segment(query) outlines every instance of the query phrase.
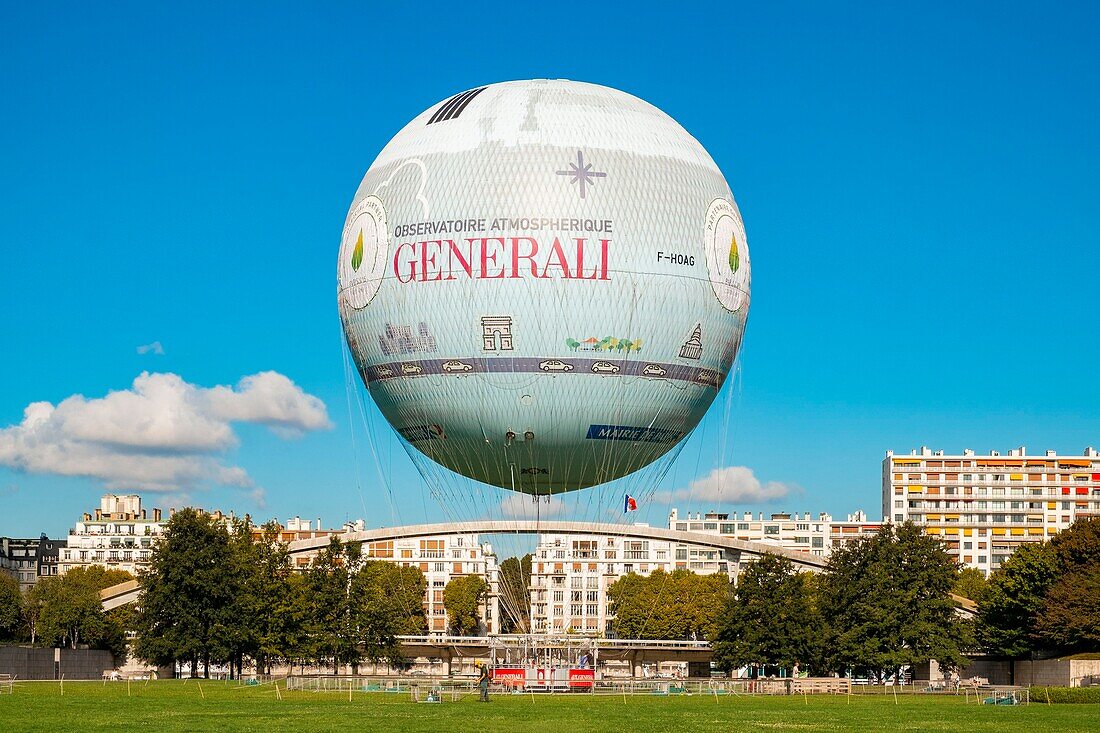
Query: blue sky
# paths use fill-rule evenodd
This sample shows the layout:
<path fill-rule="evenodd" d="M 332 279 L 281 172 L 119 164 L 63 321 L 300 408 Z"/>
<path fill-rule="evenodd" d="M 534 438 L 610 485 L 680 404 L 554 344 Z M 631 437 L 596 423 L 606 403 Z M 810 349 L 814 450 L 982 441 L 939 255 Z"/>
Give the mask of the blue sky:
<path fill-rule="evenodd" d="M 403 5 L 198 4 L 174 9 L 145 3 L 6 4 L 0 10 L 0 219 L 0 344 L 0 430 L 14 430 L 30 403 L 127 390 L 142 371 L 177 375 L 195 388 L 237 384 L 242 377 L 272 370 L 293 380 L 302 412 L 291 418 L 257 413 L 236 423 L 208 460 L 247 473 L 247 482 L 207 478 L 146 497 L 150 504 L 192 503 L 266 517 L 321 516 L 327 526 L 364 515 L 369 525 L 449 516 L 424 489 L 405 454 L 377 423 L 370 426 L 389 486 L 381 488 L 359 424 L 353 437 L 334 289 L 339 234 L 352 193 L 377 152 L 410 117 L 457 91 L 493 81 L 539 77 L 572 78 L 624 89 L 666 110 L 703 143 L 726 175 L 744 215 L 753 259 L 753 306 L 724 451 L 713 448 L 726 411 L 719 404 L 660 488 L 670 493 L 722 466 L 747 466 L 759 481 L 795 488 L 784 498 L 740 509 L 877 513 L 884 450 L 1050 448 L 1072 453 L 1100 442 L 1100 312 L 1095 291 L 1100 190 L 1100 53 L 1096 4 L 849 4 L 793 3 L 633 4 L 629 14 L 591 3 Z M 0 535 L 60 534 L 103 493 L 104 480 L 26 467 L 26 456 L 0 466 Z M 330 428 L 309 414 L 311 394 L 323 401 Z M 666 507 L 651 505 L 638 518 L 661 524 Z"/>

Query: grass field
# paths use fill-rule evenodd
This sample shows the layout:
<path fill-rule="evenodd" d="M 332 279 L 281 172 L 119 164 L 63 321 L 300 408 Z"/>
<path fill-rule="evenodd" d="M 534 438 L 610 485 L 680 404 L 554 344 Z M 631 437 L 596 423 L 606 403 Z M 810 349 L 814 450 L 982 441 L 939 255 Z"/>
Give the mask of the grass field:
<path fill-rule="evenodd" d="M 57 683 L 16 682 L 14 693 L 0 695 L 0 730 L 4 733 L 75 730 L 84 731 L 146 730 L 229 733 L 235 731 L 279 732 L 364 731 L 518 733 L 524 731 L 559 733 L 718 731 L 1012 731 L 1016 733 L 1056 733 L 1062 731 L 1100 731 L 1100 704 L 1050 705 L 1040 702 L 1012 708 L 965 704 L 962 697 L 919 695 L 872 695 L 789 697 L 689 697 L 494 696 L 491 704 L 481 704 L 473 697 L 441 704 L 415 704 L 408 694 L 355 693 L 349 703 L 346 693 L 283 692 L 280 701 L 273 686 L 245 687 L 214 682 L 174 681 L 131 683 L 128 698 L 126 682 L 65 682 L 63 697 Z"/>

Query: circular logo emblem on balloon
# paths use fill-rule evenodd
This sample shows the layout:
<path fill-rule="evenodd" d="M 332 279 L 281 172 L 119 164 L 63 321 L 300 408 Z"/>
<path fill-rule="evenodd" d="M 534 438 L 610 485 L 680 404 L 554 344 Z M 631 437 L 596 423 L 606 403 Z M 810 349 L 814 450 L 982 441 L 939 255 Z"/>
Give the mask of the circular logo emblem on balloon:
<path fill-rule="evenodd" d="M 338 273 L 339 294 L 353 309 L 361 309 L 367 306 L 375 296 L 384 277 L 388 254 L 388 236 L 384 206 L 378 197 L 371 195 L 356 203 L 349 213 L 343 232 Z"/>
<path fill-rule="evenodd" d="M 723 307 L 732 312 L 738 311 L 747 303 L 750 277 L 748 248 L 740 215 L 733 203 L 725 199 L 715 199 L 707 210 L 705 229 L 705 250 L 710 279 L 716 296 Z"/>

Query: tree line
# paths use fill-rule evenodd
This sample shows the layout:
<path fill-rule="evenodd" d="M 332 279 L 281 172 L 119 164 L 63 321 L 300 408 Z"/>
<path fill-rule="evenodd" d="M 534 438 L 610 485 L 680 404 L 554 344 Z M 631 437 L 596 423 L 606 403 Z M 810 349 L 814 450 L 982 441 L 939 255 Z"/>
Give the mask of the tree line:
<path fill-rule="evenodd" d="M 967 663 L 966 653 L 979 652 L 1018 658 L 1030 655 L 1100 651 L 1100 517 L 1082 518 L 1050 541 L 1023 544 L 988 580 L 975 568 L 960 569 L 941 542 L 910 523 L 883 527 L 879 534 L 833 549 L 823 573 L 799 572 L 789 560 L 769 554 L 743 568 L 735 585 L 726 585 L 724 576 L 700 576 L 684 571 L 623 576 L 608 590 L 615 634 L 631 638 L 707 638 L 713 643 L 715 664 L 728 672 L 740 668 L 800 670 L 814 674 L 851 674 L 881 679 L 933 659 L 945 670 L 956 670 Z M 952 596 L 976 601 L 976 618 L 968 619 L 957 611 L 965 603 Z"/>
<path fill-rule="evenodd" d="M 229 523 L 193 509 L 183 509 L 166 522 L 164 533 L 153 549 L 149 568 L 140 573 L 141 593 L 138 604 L 104 612 L 98 591 L 134 577 L 128 573 L 95 566 L 74 569 L 62 576 L 43 578 L 24 596 L 13 578 L 0 573 L 0 641 L 28 642 L 48 646 L 86 646 L 111 650 L 120 664 L 127 654 L 126 632 L 134 632 L 133 655 L 152 664 L 190 667 L 191 675 L 208 674 L 212 665 L 222 665 L 238 676 L 247 661 L 263 671 L 275 664 L 329 666 L 336 672 L 343 664 L 355 668 L 364 661 L 404 664 L 397 641 L 398 635 L 426 633 L 428 627 L 423 602 L 428 583 L 420 569 L 366 557 L 359 543 L 343 543 L 336 536 L 303 568 L 295 567 L 275 521 L 256 529 L 247 518 Z M 452 634 L 477 634 L 483 623 L 480 610 L 489 586 L 478 575 L 453 578 L 441 592 Z"/>
<path fill-rule="evenodd" d="M 105 612 L 98 593 L 103 589 L 134 578 L 129 572 L 94 566 L 77 568 L 61 576 L 42 577 L 27 593 L 21 592 L 19 583 L 9 575 L 0 573 L 0 641 L 73 648 L 80 646 L 110 650 L 120 662 L 126 659 L 125 633 L 130 618 L 126 608 Z"/>
<path fill-rule="evenodd" d="M 1100 517 L 1082 518 L 1047 542 L 1026 544 L 1017 549 L 988 580 L 973 591 L 978 605 L 978 638 L 983 648 L 992 653 L 1013 658 L 1023 658 L 1038 654 L 1069 654 L 1100 651 Z"/>
<path fill-rule="evenodd" d="M 231 525 L 190 508 L 174 514 L 154 550 L 149 569 L 141 573 L 142 592 L 133 623 L 136 633 L 135 656 L 160 665 L 188 665 L 192 675 L 209 673 L 210 665 L 226 665 L 239 676 L 247 659 L 262 671 L 279 662 L 291 666 L 330 666 L 335 674 L 345 664 L 357 672 L 359 663 L 385 661 L 398 668 L 404 664 L 396 636 L 425 634 L 428 628 L 423 603 L 427 582 L 420 569 L 364 556 L 360 543 L 344 543 L 334 535 L 304 570 L 294 567 L 277 523 L 272 522 L 255 532 L 247 518 Z M 463 576 L 449 581 L 442 594 L 453 634 L 476 633 L 481 623 L 479 608 L 488 586 L 479 576 Z"/>
<path fill-rule="evenodd" d="M 700 576 L 681 569 L 669 574 L 656 571 L 647 578 L 628 574 L 609 588 L 616 635 L 633 638 L 705 638 L 713 643 L 715 665 L 726 672 L 746 667 L 771 672 L 797 669 L 814 674 L 867 674 L 882 678 L 904 667 L 935 659 L 947 668 L 958 667 L 969 644 L 966 625 L 958 619 L 949 593 L 958 574 L 954 562 L 939 543 L 912 524 L 884 527 L 877 535 L 833 549 L 824 573 L 799 572 L 789 559 L 768 554 L 742 568 L 735 586 L 720 575 Z"/>

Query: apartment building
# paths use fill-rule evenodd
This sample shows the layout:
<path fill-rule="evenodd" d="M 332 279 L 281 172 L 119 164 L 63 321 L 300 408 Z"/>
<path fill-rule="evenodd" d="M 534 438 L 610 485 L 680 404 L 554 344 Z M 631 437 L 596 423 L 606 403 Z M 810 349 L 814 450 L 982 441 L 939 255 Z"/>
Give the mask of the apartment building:
<path fill-rule="evenodd" d="M 810 513 L 772 513 L 766 518 L 762 512 L 754 516 L 751 512 L 737 513 L 688 513 L 686 518 L 680 518 L 678 509 L 674 508 L 670 512 L 668 522 L 669 529 L 722 535 L 742 540 L 764 543 L 785 549 L 805 552 L 820 556 L 826 554 L 829 537 L 829 515 L 822 513 L 813 518 Z"/>
<path fill-rule="evenodd" d="M 685 519 L 679 516 L 678 510 L 674 508 L 670 512 L 668 524 L 669 529 L 722 535 L 742 540 L 762 543 L 788 550 L 808 553 L 817 556 L 827 556 L 834 546 L 878 533 L 882 523 L 878 521 L 870 521 L 862 510 L 847 515 L 847 521 L 834 521 L 829 513 L 793 513 L 785 512 L 754 515 L 750 512 L 736 513 L 688 513 Z"/>
<path fill-rule="evenodd" d="M 968 449 L 957 455 L 922 447 L 904 456 L 888 450 L 882 464 L 882 514 L 896 523 L 910 521 L 925 527 L 928 534 L 943 539 L 949 552 L 962 564 L 988 572 L 996 569 L 1023 543 L 1047 540 L 1082 516 L 1100 515 L 1100 453 L 1088 446 L 1081 455 L 1061 455 L 1051 449 L 1040 455 L 1029 455 L 1025 447 L 980 456 Z"/>
<path fill-rule="evenodd" d="M 737 561 L 722 550 L 680 542 L 606 535 L 539 533 L 532 560 L 530 598 L 532 630 L 536 633 L 557 633 L 566 632 L 602 634 L 610 630 L 611 616 L 608 612 L 607 589 L 619 578 L 630 573 L 647 575 L 658 569 L 668 572 L 678 569 L 687 569 L 700 574 L 722 573 L 730 577 L 736 573 Z"/>
<path fill-rule="evenodd" d="M 0 537 L 0 571 L 9 575 L 19 582 L 22 592 L 32 588 L 40 578 L 59 574 L 59 558 L 61 550 L 66 544 L 64 540 L 50 539 L 44 534 L 37 538 L 14 538 Z"/>
<path fill-rule="evenodd" d="M 487 596 L 479 608 L 479 615 L 483 622 L 482 633 L 498 634 L 500 619 L 500 570 L 491 544 L 479 542 L 478 534 L 471 533 L 441 533 L 430 535 L 418 535 L 390 540 L 363 543 L 362 550 L 363 556 L 369 559 L 396 563 L 404 567 L 418 567 L 425 576 L 427 588 L 422 602 L 430 634 L 446 634 L 449 627 L 449 621 L 444 604 L 444 591 L 450 580 L 469 575 L 479 575 L 488 585 Z M 297 555 L 294 560 L 295 567 L 305 570 L 313 560 L 314 552 Z"/>

